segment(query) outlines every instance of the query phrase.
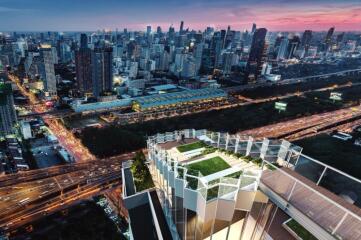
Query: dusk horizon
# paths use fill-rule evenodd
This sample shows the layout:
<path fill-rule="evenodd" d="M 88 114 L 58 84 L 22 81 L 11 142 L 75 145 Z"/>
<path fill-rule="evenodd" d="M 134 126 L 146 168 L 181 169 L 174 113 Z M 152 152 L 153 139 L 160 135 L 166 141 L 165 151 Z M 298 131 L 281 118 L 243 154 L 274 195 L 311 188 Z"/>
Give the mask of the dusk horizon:
<path fill-rule="evenodd" d="M 339 31 L 361 31 L 361 8 L 358 0 L 344 1 L 330 1 L 320 0 L 314 1 L 304 0 L 290 3 L 282 0 L 273 1 L 263 0 L 256 3 L 247 0 L 237 1 L 233 0 L 219 1 L 206 1 L 202 0 L 192 1 L 159 1 L 155 3 L 151 3 L 141 0 L 137 0 L 130 2 L 112 0 L 104 2 L 95 0 L 85 2 L 80 0 L 71 1 L 67 0 L 61 2 L 53 1 L 44 2 L 39 0 L 26 1 L 22 0 L 0 0 L 0 30 L 5 31 L 93 31 L 99 29 L 120 29 L 127 28 L 133 30 L 143 30 L 149 25 L 154 28 L 160 26 L 164 29 L 168 29 L 171 24 L 177 28 L 182 19 L 187 29 L 202 30 L 209 26 L 219 29 L 226 28 L 229 24 L 232 29 L 240 30 L 249 29 L 254 23 L 271 31 L 301 31 L 308 29 L 315 31 L 326 31 L 333 26 Z M 6 21 L 10 16 L 12 21 Z"/>
<path fill-rule="evenodd" d="M 0 0 L 0 240 L 265 240 L 361 240 L 361 0 L 57 0 Z"/>

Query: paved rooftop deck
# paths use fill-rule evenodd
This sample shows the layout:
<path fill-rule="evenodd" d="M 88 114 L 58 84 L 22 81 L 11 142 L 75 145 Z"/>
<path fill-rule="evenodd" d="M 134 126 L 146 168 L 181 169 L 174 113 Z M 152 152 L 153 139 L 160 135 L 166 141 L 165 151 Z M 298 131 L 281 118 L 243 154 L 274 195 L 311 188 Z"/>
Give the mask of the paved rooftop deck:
<path fill-rule="evenodd" d="M 169 150 L 173 148 L 174 147 L 180 146 L 181 145 L 188 144 L 199 141 L 198 139 L 187 138 L 185 139 L 183 140 L 185 141 L 171 141 L 164 143 L 157 144 L 161 147 L 161 148 L 165 150 Z"/>
<path fill-rule="evenodd" d="M 339 224 L 346 212 L 342 209 L 313 191 L 300 184 L 296 184 L 296 186 L 289 201 L 292 205 L 305 214 L 311 219 L 330 232 Z M 280 171 L 275 171 L 265 170 L 260 181 L 286 200 L 291 192 L 295 180 L 284 174 Z M 361 216 L 361 209 L 342 198 L 324 188 L 317 185 L 313 182 L 297 173 L 287 168 L 282 168 L 283 171 L 330 199 L 359 216 Z M 349 215 L 339 228 L 336 233 L 344 239 L 361 239 L 361 221 Z"/>

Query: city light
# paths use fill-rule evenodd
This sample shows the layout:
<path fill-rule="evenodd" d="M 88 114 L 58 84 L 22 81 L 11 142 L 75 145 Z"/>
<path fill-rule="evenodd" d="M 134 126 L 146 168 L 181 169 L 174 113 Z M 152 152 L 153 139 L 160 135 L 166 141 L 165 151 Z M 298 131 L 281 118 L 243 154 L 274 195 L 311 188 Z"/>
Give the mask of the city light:
<path fill-rule="evenodd" d="M 361 155 L 361 20 L 358 0 L 342 1 L 245 1 L 197 0 L 167 1 L 90 1 L 82 3 L 68 0 L 28 1 L 3 1 L 0 7 L 0 239 L 66 239 L 203 240 L 320 239 L 361 240 L 361 165 L 358 160 Z"/>

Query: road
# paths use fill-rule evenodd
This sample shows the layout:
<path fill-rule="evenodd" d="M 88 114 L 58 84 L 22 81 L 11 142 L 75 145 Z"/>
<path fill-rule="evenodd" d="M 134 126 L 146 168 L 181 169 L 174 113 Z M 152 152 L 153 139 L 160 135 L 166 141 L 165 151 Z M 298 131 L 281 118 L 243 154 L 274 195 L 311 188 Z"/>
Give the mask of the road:
<path fill-rule="evenodd" d="M 64 109 L 62 110 L 48 110 L 44 112 L 36 113 L 31 113 L 23 115 L 18 115 L 18 119 L 31 119 L 35 117 L 41 116 L 42 117 L 46 117 L 47 119 L 51 118 L 52 119 L 62 118 L 68 116 L 70 116 L 76 114 L 76 113 L 71 110 L 73 109 Z"/>
<path fill-rule="evenodd" d="M 332 73 L 309 76 L 297 78 L 286 79 L 278 81 L 274 83 L 270 82 L 262 82 L 254 84 L 244 85 L 225 88 L 223 89 L 229 92 L 235 92 L 244 90 L 253 89 L 259 87 L 265 87 L 275 85 L 285 85 L 304 82 L 316 80 L 333 76 L 339 76 L 356 75 L 360 75 L 361 73 L 361 68 L 357 68 L 359 69 L 355 69 L 340 71 Z"/>
<path fill-rule="evenodd" d="M 52 114 L 48 114 L 43 116 L 43 120 L 51 131 L 57 138 L 61 146 L 65 148 L 74 158 L 76 162 L 84 162 L 94 160 L 96 159 L 94 155 L 92 155 L 86 147 L 82 144 L 80 140 L 75 137 L 72 132 L 67 129 L 64 125 L 60 123 L 58 119 L 54 119 L 51 115 Z M 46 105 L 40 101 L 31 93 L 26 90 L 22 85 L 18 77 L 14 75 L 9 75 L 9 79 L 15 83 L 22 94 L 29 99 L 29 106 L 34 113 L 42 114 L 48 112 Z"/>
<path fill-rule="evenodd" d="M 336 129 L 335 125 L 339 124 L 347 120 L 359 117 L 361 118 L 361 105 L 356 107 L 350 107 L 334 111 L 299 118 L 292 120 L 282 122 L 239 132 L 240 135 L 248 135 L 252 136 L 257 139 L 268 138 L 284 138 L 288 140 L 296 140 L 303 137 L 307 137 L 315 135 L 320 133 L 324 127 L 324 131 L 331 129 Z"/>
<path fill-rule="evenodd" d="M 30 172 L 19 173 L 12 176 L 18 176 L 17 180 L 10 176 L 6 176 L 0 177 L 0 183 L 2 183 L 0 190 L 0 228 L 6 231 L 10 231 L 43 216 L 67 207 L 83 199 L 91 197 L 99 194 L 104 190 L 117 185 L 121 184 L 121 172 L 122 162 L 133 158 L 133 153 L 130 153 L 110 158 L 87 162 L 86 164 L 82 163 L 77 163 L 63 166 L 68 168 L 66 171 L 62 172 L 60 167 L 45 169 L 34 170 Z M 48 176 L 44 175 L 46 171 L 50 172 Z"/>

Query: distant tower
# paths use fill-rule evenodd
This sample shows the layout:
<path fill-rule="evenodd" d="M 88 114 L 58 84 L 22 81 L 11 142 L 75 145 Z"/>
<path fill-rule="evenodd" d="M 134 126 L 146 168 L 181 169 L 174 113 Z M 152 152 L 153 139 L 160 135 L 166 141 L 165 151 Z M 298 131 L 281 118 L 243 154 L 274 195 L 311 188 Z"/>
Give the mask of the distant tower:
<path fill-rule="evenodd" d="M 329 29 L 326 36 L 325 41 L 326 44 L 330 44 L 332 39 L 333 34 L 335 29 L 335 27 L 333 27 Z"/>
<path fill-rule="evenodd" d="M 284 59 L 288 58 L 287 57 L 287 53 L 289 42 L 289 41 L 288 37 L 283 37 L 283 39 L 281 40 L 277 56 L 277 60 Z"/>
<path fill-rule="evenodd" d="M 88 38 L 86 34 L 81 34 L 80 39 L 80 48 L 87 48 L 88 46 Z"/>
<path fill-rule="evenodd" d="M 40 52 L 42 59 L 41 70 L 40 70 L 42 78 L 44 85 L 44 90 L 49 96 L 53 96 L 57 94 L 56 81 L 54 65 L 54 60 L 53 53 L 52 49 L 50 45 L 43 45 L 40 50 Z"/>
<path fill-rule="evenodd" d="M 309 49 L 312 38 L 312 30 L 305 30 L 305 32 L 304 32 L 302 37 L 301 44 L 305 49 L 306 50 L 308 50 Z"/>
<path fill-rule="evenodd" d="M 93 91 L 93 96 L 99 96 L 106 92 L 112 91 L 113 72 L 112 63 L 112 48 L 108 46 L 102 47 L 96 47 L 92 52 L 92 69 Z"/>
<path fill-rule="evenodd" d="M 180 28 L 179 32 L 181 33 L 179 34 L 183 34 L 184 28 L 184 23 L 185 22 L 181 21 Z"/>
<path fill-rule="evenodd" d="M 345 32 L 343 32 L 337 35 L 337 40 L 336 38 L 337 45 L 341 44 L 344 38 Z"/>
<path fill-rule="evenodd" d="M 331 45 L 332 41 L 332 37 L 335 29 L 335 27 L 333 27 L 329 29 L 325 38 L 324 44 L 325 46 L 325 50 L 328 50 Z"/>
<path fill-rule="evenodd" d="M 294 38 L 290 39 L 288 47 L 288 54 L 287 58 L 289 59 L 294 57 L 295 53 L 296 49 L 297 50 L 300 43 L 300 38 L 298 36 L 294 36 L 292 37 Z"/>
<path fill-rule="evenodd" d="M 252 82 L 257 81 L 260 75 L 261 75 L 262 67 L 264 61 L 265 63 L 267 46 L 265 38 L 267 33 L 267 29 L 265 28 L 258 28 L 260 29 L 256 29 L 254 33 L 248 61 L 247 64 L 247 69 L 248 81 Z"/>
<path fill-rule="evenodd" d="M 157 33 L 158 35 L 162 33 L 162 30 L 160 26 L 158 26 L 157 29 Z"/>
<path fill-rule="evenodd" d="M 251 33 L 254 34 L 257 28 L 257 25 L 254 23 L 253 22 Z"/>
<path fill-rule="evenodd" d="M 81 34 L 80 48 L 75 53 L 76 75 L 76 81 L 78 89 L 82 94 L 89 93 L 93 92 L 92 91 L 92 84 L 93 86 L 92 80 L 91 59 L 91 50 L 88 46 L 87 42 L 87 38 L 86 34 Z"/>
<path fill-rule="evenodd" d="M 146 32 L 148 37 L 151 33 L 151 26 L 147 26 L 147 31 Z"/>

